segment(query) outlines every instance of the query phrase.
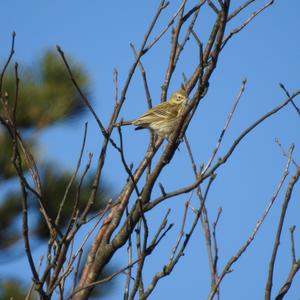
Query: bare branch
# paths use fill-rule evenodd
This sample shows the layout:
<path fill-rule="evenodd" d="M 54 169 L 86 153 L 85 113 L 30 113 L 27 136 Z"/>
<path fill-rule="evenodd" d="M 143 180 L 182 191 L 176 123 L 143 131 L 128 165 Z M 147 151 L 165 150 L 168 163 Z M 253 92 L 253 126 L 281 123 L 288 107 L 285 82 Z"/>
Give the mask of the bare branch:
<path fill-rule="evenodd" d="M 253 12 L 251 16 L 241 25 L 230 32 L 224 39 L 222 43 L 222 44 L 221 48 L 223 49 L 227 43 L 232 37 L 233 36 L 238 33 L 245 27 L 258 15 L 274 3 L 274 0 L 272 0 L 270 1 L 258 10 L 255 12 Z"/>
<path fill-rule="evenodd" d="M 279 147 L 282 152 L 283 156 L 287 158 L 288 156 L 288 155 L 282 145 L 279 139 L 277 138 L 276 137 L 275 142 Z M 294 167 L 298 168 L 300 167 L 292 157 L 292 163 L 296 166 Z"/>
<path fill-rule="evenodd" d="M 14 45 L 15 47 L 15 40 L 16 34 L 14 31 L 12 34 L 12 40 L 10 52 L 8 58 L 3 67 L 0 76 L 0 96 L 2 103 L 3 101 L 3 97 L 2 93 L 3 93 L 2 89 L 3 85 L 3 79 L 8 66 L 15 52 Z"/>
<path fill-rule="evenodd" d="M 241 11 L 248 7 L 251 3 L 255 2 L 255 0 L 248 0 L 235 10 L 228 16 L 227 22 L 228 22 L 233 18 L 238 15 Z"/>
<path fill-rule="evenodd" d="M 219 11 L 215 5 L 211 0 L 207 0 L 207 2 L 211 9 L 217 14 L 219 14 Z"/>
<path fill-rule="evenodd" d="M 140 60 L 139 61 L 139 66 L 141 73 L 143 81 L 148 106 L 148 109 L 151 109 L 152 107 L 152 101 L 151 97 L 147 80 L 146 72 Z M 134 55 L 137 60 L 137 53 L 133 44 L 131 42 L 130 45 L 134 54 Z"/>
<path fill-rule="evenodd" d="M 294 278 L 298 271 L 299 271 L 300 267 L 300 258 L 298 261 L 293 264 L 287 279 L 286 281 L 281 288 L 279 292 L 275 298 L 275 300 L 282 300 L 286 294 L 289 290 L 293 281 Z"/>
<path fill-rule="evenodd" d="M 76 168 L 69 182 L 65 191 L 65 193 L 61 202 L 60 203 L 59 209 L 56 217 L 55 224 L 58 225 L 59 223 L 62 211 L 63 208 L 67 197 L 71 187 L 75 180 L 80 167 L 84 149 L 85 148 L 87 132 L 88 123 L 87 122 L 85 123 L 84 134 L 82 144 L 78 160 Z"/>
<path fill-rule="evenodd" d="M 171 78 L 176 66 L 175 62 L 178 45 L 178 40 L 180 31 L 183 24 L 183 17 L 184 9 L 186 2 L 186 0 L 182 0 L 179 11 L 178 19 L 176 28 L 172 33 L 172 41 L 168 66 L 167 68 L 164 82 L 162 86 L 162 91 L 161 100 L 166 102 L 166 98 L 167 92 Z"/>
<path fill-rule="evenodd" d="M 115 91 L 114 100 L 115 108 L 118 104 L 118 96 L 119 98 L 118 93 L 118 72 L 116 68 L 114 68 L 114 72 L 113 81 L 115 87 Z"/>
<path fill-rule="evenodd" d="M 279 83 L 280 86 L 283 90 L 287 96 L 288 97 L 290 97 L 290 95 L 286 88 L 285 87 L 282 83 Z M 300 116 L 300 110 L 296 105 L 294 101 L 291 101 L 291 103 L 295 109 L 299 116 Z"/>
<path fill-rule="evenodd" d="M 287 209 L 294 187 L 298 180 L 300 175 L 300 169 L 298 168 L 295 174 L 291 179 L 288 186 L 283 204 L 278 225 L 275 239 L 272 253 L 271 258 L 269 264 L 268 278 L 266 283 L 265 294 L 265 299 L 271 299 L 271 294 L 273 282 L 274 271 L 274 267 L 280 242 L 280 239 L 284 220 Z M 288 288 L 284 291 L 284 295 L 288 290 Z M 290 153 L 292 152 L 291 150 Z M 299 270 L 299 265 L 298 268 Z"/>
<path fill-rule="evenodd" d="M 294 238 L 294 232 L 296 227 L 295 225 L 289 228 L 290 232 L 291 246 L 292 262 L 293 264 L 296 263 L 295 245 Z"/>
<path fill-rule="evenodd" d="M 97 115 L 89 101 L 82 91 L 77 82 L 74 76 L 70 66 L 65 56 L 65 55 L 60 46 L 57 45 L 57 50 L 61 57 L 65 65 L 68 72 L 69 76 L 77 91 L 81 97 L 84 103 L 88 108 L 92 114 L 98 125 L 104 137 L 106 137 L 109 135 L 108 134 L 101 121 Z"/>
<path fill-rule="evenodd" d="M 241 256 L 247 249 L 254 239 L 257 233 L 264 221 L 267 216 L 277 197 L 279 192 L 280 191 L 285 180 L 288 175 L 289 166 L 290 166 L 291 159 L 293 148 L 291 148 L 290 151 L 289 157 L 286 164 L 283 174 L 271 199 L 267 207 L 262 216 L 257 223 L 252 233 L 247 240 L 234 256 L 232 256 L 225 266 L 216 283 L 214 287 L 212 288 L 208 297 L 208 300 L 212 300 L 215 294 L 218 289 L 220 284 L 227 273 L 231 272 L 231 267 Z"/>
<path fill-rule="evenodd" d="M 184 208 L 184 212 L 183 214 L 181 228 L 178 236 L 177 241 L 172 251 L 172 256 L 171 254 L 170 260 L 171 262 L 174 258 L 176 253 L 182 239 L 184 235 L 184 231 L 186 223 L 187 216 L 187 212 L 193 195 L 193 193 L 192 191 L 188 199 L 185 203 Z"/>
<path fill-rule="evenodd" d="M 246 81 L 246 79 L 244 79 L 241 86 L 238 96 L 234 104 L 232 109 L 229 114 L 222 130 L 217 143 L 209 160 L 203 171 L 203 174 L 207 171 L 215 157 L 220 146 L 225 133 L 227 129 L 233 115 L 238 104 L 245 89 Z"/>

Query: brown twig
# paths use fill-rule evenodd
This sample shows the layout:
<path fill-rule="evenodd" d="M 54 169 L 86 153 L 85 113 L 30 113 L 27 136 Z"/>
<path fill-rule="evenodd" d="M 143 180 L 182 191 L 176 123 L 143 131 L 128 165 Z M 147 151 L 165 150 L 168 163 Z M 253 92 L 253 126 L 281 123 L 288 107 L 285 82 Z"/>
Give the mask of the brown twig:
<path fill-rule="evenodd" d="M 5 75 L 6 71 L 15 52 L 14 45 L 15 47 L 15 40 L 16 34 L 13 30 L 12 35 L 12 39 L 10 52 L 8 58 L 5 63 L 2 69 L 0 76 L 0 98 L 3 103 L 3 90 L 2 92 L 3 84 L 3 79 Z"/>
<path fill-rule="evenodd" d="M 290 94 L 282 83 L 279 83 L 279 85 L 283 90 L 287 96 L 288 97 L 290 97 Z M 296 105 L 294 101 L 291 101 L 291 103 L 295 109 L 299 116 L 300 116 L 300 110 Z"/>
<path fill-rule="evenodd" d="M 35 285 L 34 286 L 34 281 L 31 285 L 29 290 L 28 291 L 27 296 L 26 294 L 25 300 L 29 300 L 31 299 L 31 295 Z M 37 272 L 39 272 L 44 258 L 45 257 L 41 256 L 39 262 L 37 269 Z"/>
<path fill-rule="evenodd" d="M 118 103 L 118 96 L 119 98 L 118 89 L 118 72 L 116 68 L 114 68 L 114 72 L 113 81 L 115 89 L 114 102 L 115 107 L 117 107 Z"/>
<path fill-rule="evenodd" d="M 286 281 L 285 281 L 280 290 L 275 298 L 275 300 L 282 300 L 286 294 L 289 290 L 293 281 L 295 276 L 299 270 L 300 268 L 300 259 L 298 259 L 292 266 L 292 267 L 288 275 L 288 277 Z"/>
<path fill-rule="evenodd" d="M 184 209 L 181 226 L 177 240 L 175 245 L 172 250 L 172 255 L 171 253 L 170 261 L 172 261 L 173 260 L 175 256 L 182 239 L 184 235 L 184 231 L 186 224 L 187 214 L 190 203 L 193 195 L 193 190 L 184 205 Z"/>
<path fill-rule="evenodd" d="M 218 270 L 217 266 L 218 262 L 218 257 L 219 259 L 218 252 L 219 252 L 217 243 L 216 232 L 216 228 L 222 212 L 222 208 L 220 207 L 218 210 L 217 216 L 212 226 L 212 232 L 214 248 L 213 264 L 213 268 L 212 277 L 213 277 L 212 282 L 212 286 L 214 286 L 215 285 L 217 280 L 218 280 Z M 216 292 L 217 294 L 218 300 L 220 297 L 220 292 L 219 287 Z"/>
<path fill-rule="evenodd" d="M 260 124 L 270 117 L 275 114 L 283 108 L 292 100 L 300 94 L 300 89 L 294 93 L 287 99 L 269 112 L 265 114 L 240 134 L 240 136 L 234 141 L 229 149 L 225 155 L 221 158 L 203 175 L 198 177 L 196 181 L 192 184 L 174 191 L 166 193 L 166 194 L 155 199 L 146 205 L 145 210 L 146 211 L 151 209 L 158 204 L 163 201 L 167 199 L 184 193 L 188 193 L 196 187 L 202 182 L 213 174 L 214 174 L 216 170 L 226 162 L 232 154 L 241 141 Z"/>
<path fill-rule="evenodd" d="M 129 298 L 130 283 L 131 281 L 132 275 L 132 241 L 131 236 L 129 236 L 128 241 L 127 251 L 128 257 L 128 266 L 131 266 L 127 270 L 126 280 L 125 281 L 124 294 L 123 298 L 124 300 L 128 300 Z M 126 212 L 128 218 L 128 209 L 126 209 Z"/>
<path fill-rule="evenodd" d="M 295 245 L 294 238 L 294 232 L 296 228 L 296 227 L 294 224 L 293 226 L 289 228 L 290 232 L 291 245 L 292 263 L 292 264 L 296 263 Z"/>
<path fill-rule="evenodd" d="M 108 138 L 108 134 L 102 123 L 100 119 L 94 110 L 88 99 L 84 94 L 77 82 L 74 76 L 70 66 L 61 47 L 57 45 L 57 50 L 61 57 L 64 63 L 69 75 L 70 79 L 75 87 L 80 96 L 84 103 L 88 108 L 92 114 L 100 129 L 104 137 Z"/>
<path fill-rule="evenodd" d="M 134 298 L 138 289 L 139 289 L 139 296 L 141 299 L 141 297 L 144 293 L 144 286 L 142 276 L 143 267 L 147 256 L 150 255 L 155 248 L 170 229 L 172 228 L 173 224 L 170 224 L 166 230 L 162 233 L 162 232 L 165 228 L 167 224 L 167 219 L 170 212 L 170 209 L 168 209 L 160 225 L 148 247 L 147 244 L 147 240 L 148 239 L 144 238 L 143 246 L 139 254 L 138 255 L 138 265 L 135 278 L 134 285 L 131 292 L 129 299 L 134 300 Z M 138 245 L 137 246 L 137 248 L 141 248 Z M 137 232 L 138 236 L 139 232 Z M 148 233 L 146 233 L 147 235 L 148 237 Z M 139 241 L 139 239 L 136 240 Z"/>
<path fill-rule="evenodd" d="M 207 2 L 210 8 L 217 14 L 219 14 L 219 10 L 217 8 L 211 0 L 207 0 Z"/>
<path fill-rule="evenodd" d="M 143 65 L 139 59 L 139 66 L 143 81 L 144 87 L 145 92 L 147 101 L 148 109 L 151 109 L 152 107 L 152 101 L 148 84 L 146 72 L 143 66 Z M 138 55 L 133 44 L 131 42 L 130 45 L 136 60 Z"/>
<path fill-rule="evenodd" d="M 144 300 L 148 298 L 149 296 L 153 291 L 159 280 L 166 276 L 170 274 L 180 259 L 184 254 L 184 252 L 197 225 L 203 209 L 203 205 L 205 204 L 205 200 L 209 190 L 212 182 L 214 179 L 213 177 L 209 179 L 211 180 L 207 186 L 205 194 L 205 198 L 197 212 L 195 216 L 194 220 L 190 229 L 186 234 L 181 246 L 174 257 L 172 254 L 167 264 L 164 265 L 162 271 L 156 273 L 153 278 L 151 282 L 145 292 L 145 293 L 139 298 Z"/>
<path fill-rule="evenodd" d="M 290 153 L 290 154 L 288 159 L 282 176 L 272 197 L 267 207 L 262 216 L 257 223 L 252 233 L 246 241 L 233 257 L 231 257 L 223 269 L 215 285 L 211 290 L 208 297 L 208 300 L 212 300 L 219 287 L 220 284 L 226 275 L 227 274 L 231 271 L 231 267 L 241 256 L 247 249 L 249 246 L 253 241 L 258 231 L 263 223 L 275 201 L 278 195 L 278 194 L 282 187 L 285 180 L 288 175 L 289 166 L 290 166 L 292 151 L 292 147 Z"/>
<path fill-rule="evenodd" d="M 279 139 L 277 138 L 275 138 L 275 142 L 279 147 L 283 155 L 283 156 L 287 158 L 288 156 L 288 155 L 282 145 Z M 298 163 L 297 165 L 297 163 L 292 157 L 292 163 L 296 166 L 294 167 L 298 168 L 300 167 Z"/>
<path fill-rule="evenodd" d="M 183 21 L 184 8 L 186 3 L 186 0 L 182 0 L 179 11 L 177 24 L 176 28 L 172 33 L 172 42 L 171 46 L 170 53 L 169 61 L 167 69 L 165 73 L 165 78 L 164 82 L 162 86 L 162 90 L 161 99 L 162 101 L 166 101 L 166 98 L 167 92 L 173 72 L 174 72 L 176 64 L 175 63 L 176 55 L 178 47 L 178 42 L 179 34 L 181 30 L 181 28 L 184 22 Z"/>
<path fill-rule="evenodd" d="M 244 93 L 246 82 L 247 82 L 246 79 L 244 79 L 241 86 L 238 96 L 227 118 L 223 128 L 221 132 L 216 145 L 208 162 L 204 169 L 202 174 L 204 174 L 209 168 L 216 155 L 221 144 L 222 140 L 230 122 L 233 115 L 235 111 L 243 93 Z"/>
<path fill-rule="evenodd" d="M 122 268 L 103 279 L 96 281 L 93 282 L 82 287 L 77 288 L 67 299 L 67 300 L 72 299 L 73 296 L 86 289 L 88 289 L 97 285 L 105 283 L 110 281 L 116 276 L 120 274 L 125 272 L 128 268 L 132 268 L 137 262 L 138 264 L 139 258 L 131 263 L 131 265 L 127 265 L 126 267 Z M 147 255 L 150 255 L 155 247 L 156 247 L 161 240 L 170 229 L 171 228 L 170 225 L 167 229 L 153 246 L 152 242 L 146 251 Z"/>
<path fill-rule="evenodd" d="M 252 15 L 244 22 L 238 27 L 232 30 L 224 39 L 222 43 L 222 44 L 221 48 L 223 49 L 227 43 L 232 37 L 233 36 L 239 32 L 245 27 L 258 15 L 274 3 L 274 0 L 272 0 L 270 1 L 258 10 L 252 13 Z"/>
<path fill-rule="evenodd" d="M 95 280 L 100 269 L 107 262 L 107 258 L 111 256 L 112 251 L 116 251 L 116 247 L 117 243 L 116 242 L 104 252 L 101 250 L 101 259 L 97 258 L 97 263 L 95 260 L 97 256 L 97 252 L 101 247 L 101 243 L 106 244 L 115 229 L 118 225 L 123 214 L 131 193 L 134 188 L 134 184 L 133 182 L 129 182 L 122 191 L 117 201 L 118 205 L 114 206 L 110 214 L 108 215 L 96 237 L 88 256 L 89 263 L 86 264 L 82 273 L 81 278 L 79 283 L 79 287 L 82 287 Z M 121 108 L 124 103 L 127 90 L 139 61 L 144 52 L 145 46 L 161 12 L 165 7 L 165 0 L 161 1 L 153 20 L 150 25 L 148 30 L 146 33 L 137 57 L 130 70 L 119 100 L 118 105 L 116 106 L 112 115 L 108 131 L 110 134 L 120 112 Z M 145 158 L 133 175 L 134 177 L 134 182 L 138 182 L 138 180 L 156 152 L 162 141 L 161 139 L 157 144 L 148 151 Z M 96 174 L 95 182 L 99 182 L 100 177 L 104 163 L 108 140 L 106 139 L 105 143 L 102 148 Z M 83 299 L 87 297 L 91 291 L 91 289 L 83 289 L 76 297 L 79 299 Z M 91 194 L 91 200 L 89 205 L 85 208 L 84 215 L 89 210 L 89 206 L 93 203 L 94 196 L 93 198 Z M 124 244 L 126 240 L 122 240 L 122 244 Z M 138 211 L 141 211 L 139 207 Z"/>
<path fill-rule="evenodd" d="M 88 124 L 86 121 L 85 125 L 83 139 L 81 148 L 79 156 L 75 170 L 67 186 L 63 197 L 60 203 L 59 209 L 55 220 L 55 224 L 58 226 L 63 208 L 65 203 L 71 187 L 75 180 L 78 173 L 80 167 L 84 149 L 85 148 L 87 132 Z"/>
<path fill-rule="evenodd" d="M 298 168 L 295 174 L 291 179 L 288 186 L 282 206 L 282 208 L 278 225 L 272 253 L 269 264 L 268 278 L 267 279 L 265 291 L 265 298 L 266 300 L 271 299 L 272 285 L 273 285 L 274 267 L 275 263 L 280 242 L 283 224 L 285 219 L 285 217 L 289 202 L 291 198 L 294 187 L 298 180 L 300 175 L 300 168 Z M 292 151 L 293 147 L 292 145 L 290 152 L 290 156 L 292 155 Z M 288 290 L 288 288 L 284 290 L 284 295 Z M 282 298 L 277 298 L 280 299 Z"/>
<path fill-rule="evenodd" d="M 200 186 L 198 186 L 197 189 L 197 195 L 199 199 L 202 209 L 202 213 L 200 217 L 201 224 L 203 229 L 206 245 L 207 250 L 208 260 L 210 268 L 211 278 L 211 285 L 212 287 L 215 283 L 216 279 L 213 254 L 212 252 L 211 239 L 211 234 L 207 211 L 205 206 L 204 204 L 205 200 L 202 194 Z M 185 134 L 184 139 L 187 149 L 189 158 L 191 162 L 193 171 L 194 173 L 195 179 L 197 179 L 199 175 L 197 168 L 189 141 Z"/>
<path fill-rule="evenodd" d="M 236 16 L 243 10 L 248 7 L 251 3 L 255 2 L 255 0 L 249 0 L 247 1 L 240 6 L 229 15 L 227 21 L 228 22 Z"/>

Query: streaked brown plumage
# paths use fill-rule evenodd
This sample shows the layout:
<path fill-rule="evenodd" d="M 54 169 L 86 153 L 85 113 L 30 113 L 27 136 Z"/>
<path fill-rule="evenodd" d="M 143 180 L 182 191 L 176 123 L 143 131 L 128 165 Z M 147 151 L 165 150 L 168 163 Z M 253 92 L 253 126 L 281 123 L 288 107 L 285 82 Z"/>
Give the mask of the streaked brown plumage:
<path fill-rule="evenodd" d="M 170 137 L 187 103 L 188 98 L 187 94 L 185 90 L 181 89 L 173 94 L 168 101 L 160 104 L 149 110 L 140 117 L 133 121 L 132 122 L 133 125 L 137 126 L 136 130 L 141 129 L 147 128 L 151 130 L 156 134 L 161 137 L 167 137 L 170 141 Z"/>

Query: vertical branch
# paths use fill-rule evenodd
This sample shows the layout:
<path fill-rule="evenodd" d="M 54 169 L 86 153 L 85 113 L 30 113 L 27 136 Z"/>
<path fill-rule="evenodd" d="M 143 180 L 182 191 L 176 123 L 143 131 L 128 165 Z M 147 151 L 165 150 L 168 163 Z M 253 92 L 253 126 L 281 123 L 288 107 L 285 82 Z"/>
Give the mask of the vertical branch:
<path fill-rule="evenodd" d="M 28 196 L 26 188 L 27 188 L 26 182 L 24 176 L 24 172 L 23 170 L 21 156 L 19 148 L 19 138 L 16 127 L 15 123 L 11 120 L 10 121 L 8 127 L 12 136 L 13 148 L 12 158 L 11 160 L 17 172 L 19 179 L 21 189 L 22 215 L 22 234 L 24 243 L 25 251 L 30 268 L 33 276 L 33 280 L 34 286 L 39 295 L 42 299 L 48 299 L 43 289 L 38 273 L 38 271 L 35 265 L 30 243 L 29 233 L 28 216 Z M 18 72 L 18 68 L 16 63 L 15 68 L 16 90 L 15 95 L 13 119 L 15 119 L 15 108 L 17 104 L 18 100 L 19 79 Z M 15 34 L 13 34 L 13 39 L 11 55 L 4 68 L 2 73 L 3 75 L 14 51 L 13 49 L 14 41 Z M 3 76 L 1 76 L 1 81 L 0 85 L 2 84 Z M 11 116 L 7 116 L 8 118 Z"/>
<path fill-rule="evenodd" d="M 161 140 L 153 149 L 149 150 L 144 159 L 134 174 L 134 182 L 129 181 L 118 198 L 119 204 L 115 206 L 107 217 L 94 242 L 88 257 L 88 262 L 85 266 L 79 282 L 79 287 L 85 286 L 95 280 L 99 272 L 108 261 L 116 250 L 119 243 L 115 243 L 109 246 L 106 244 L 110 238 L 113 232 L 118 225 L 123 214 L 129 198 L 134 188 L 134 184 L 140 177 L 160 145 L 162 142 Z M 111 133 L 114 123 L 120 112 L 122 106 L 125 100 L 125 96 L 133 75 L 140 59 L 144 53 L 144 49 L 151 33 L 162 11 L 167 5 L 164 0 L 162 0 L 158 8 L 154 18 L 150 25 L 148 30 L 146 33 L 137 57 L 130 70 L 119 100 L 118 106 L 114 110 L 109 127 L 109 133 Z M 84 289 L 76 295 L 76 299 L 87 299 L 92 289 Z M 99 163 L 99 172 L 101 175 L 101 171 L 104 164 L 106 150 L 108 141 L 106 140 L 106 144 L 101 152 L 104 153 L 100 158 Z M 126 242 L 126 238 L 124 238 L 121 243 L 122 245 Z M 98 251 L 102 246 L 101 253 L 97 255 Z M 105 246 L 106 251 L 103 250 Z"/>
<path fill-rule="evenodd" d="M 66 189 L 62 200 L 60 203 L 59 209 L 56 217 L 55 222 L 56 226 L 60 225 L 59 224 L 60 219 L 62 211 L 64 206 L 71 187 L 75 180 L 78 173 L 80 167 L 84 149 L 85 147 L 86 142 L 87 130 L 88 123 L 86 122 L 85 124 L 83 140 L 78 160 L 77 165 L 73 174 L 68 184 Z"/>
<path fill-rule="evenodd" d="M 283 204 L 278 225 L 272 253 L 269 265 L 268 277 L 267 279 L 265 291 L 265 300 L 267 300 L 271 299 L 271 294 L 273 282 L 274 268 L 276 258 L 280 242 L 280 239 L 287 209 L 293 190 L 294 187 L 299 178 L 300 174 L 300 168 L 298 168 L 295 174 L 291 179 L 288 186 Z"/>
<path fill-rule="evenodd" d="M 128 299 L 129 295 L 130 284 L 131 280 L 132 266 L 132 241 L 131 236 L 129 236 L 128 241 L 127 251 L 128 255 L 128 264 L 129 268 L 127 270 L 126 280 L 125 282 L 124 295 L 123 299 L 126 300 Z M 126 213 L 128 217 L 128 209 L 126 209 Z"/>
<path fill-rule="evenodd" d="M 3 89 L 2 91 L 3 85 L 3 79 L 5 75 L 6 71 L 15 52 L 14 45 L 15 47 L 15 40 L 16 34 L 14 31 L 12 34 L 12 39 L 10 52 L 8 58 L 3 67 L 0 76 L 0 98 L 3 104 Z"/>
<path fill-rule="evenodd" d="M 208 297 L 208 300 L 212 300 L 218 289 L 218 288 L 225 276 L 227 274 L 231 271 L 231 267 L 242 255 L 253 241 L 258 231 L 263 223 L 274 203 L 282 187 L 285 180 L 288 175 L 288 172 L 291 161 L 291 157 L 293 148 L 292 149 L 291 147 L 290 152 L 283 174 L 271 199 L 266 209 L 257 223 L 252 232 L 252 233 L 236 254 L 231 257 L 223 269 L 215 285 L 211 290 Z"/>
<path fill-rule="evenodd" d="M 176 28 L 172 33 L 172 41 L 170 55 L 169 61 L 164 82 L 162 86 L 162 94 L 161 99 L 162 101 L 166 101 L 166 97 L 168 88 L 170 83 L 171 77 L 174 71 L 176 65 L 175 64 L 175 60 L 178 47 L 178 40 L 180 31 L 183 24 L 183 18 L 184 8 L 187 0 L 183 0 L 181 3 L 179 13 L 178 20 Z"/>
<path fill-rule="evenodd" d="M 222 208 L 220 207 L 218 210 L 217 216 L 212 226 L 213 229 L 212 230 L 214 249 L 213 268 L 213 274 L 212 272 L 213 277 L 212 281 L 212 285 L 213 287 L 218 279 L 218 271 L 217 267 L 218 259 L 218 250 L 216 234 L 216 228 L 222 212 Z M 219 287 L 216 292 L 217 294 L 218 299 L 220 299 L 220 292 Z"/>
<path fill-rule="evenodd" d="M 151 109 L 152 107 L 152 101 L 151 97 L 147 80 L 146 72 L 143 66 L 143 65 L 139 59 L 139 63 L 138 63 L 142 77 L 144 86 L 145 94 L 146 92 L 146 97 L 147 101 L 148 109 Z M 138 56 L 138 55 L 133 44 L 131 43 L 130 42 L 130 46 L 132 49 L 133 53 L 135 57 L 136 60 Z"/>
<path fill-rule="evenodd" d="M 209 265 L 210 269 L 211 277 L 211 286 L 214 286 L 216 280 L 213 254 L 212 251 L 211 238 L 211 234 L 210 227 L 208 219 L 208 214 L 204 203 L 205 201 L 204 197 L 202 195 L 201 189 L 199 185 L 197 188 L 197 195 L 199 199 L 201 207 L 202 207 L 202 213 L 200 217 L 200 219 L 202 227 L 204 234 L 207 251 Z M 198 173 L 196 165 L 190 144 L 188 139 L 186 135 L 185 134 L 184 139 L 187 149 L 189 158 L 191 162 L 194 174 L 196 180 L 198 176 Z"/>

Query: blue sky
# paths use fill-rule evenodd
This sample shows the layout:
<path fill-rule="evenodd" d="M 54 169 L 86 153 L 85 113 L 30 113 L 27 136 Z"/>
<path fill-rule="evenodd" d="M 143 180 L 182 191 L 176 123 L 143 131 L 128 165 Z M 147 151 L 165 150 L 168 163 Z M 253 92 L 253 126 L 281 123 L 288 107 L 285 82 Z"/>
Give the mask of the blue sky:
<path fill-rule="evenodd" d="M 17 32 L 15 58 L 20 64 L 20 70 L 23 64 L 34 64 L 46 49 L 60 45 L 65 52 L 84 65 L 91 78 L 91 100 L 100 118 L 106 124 L 113 106 L 113 70 L 117 67 L 119 75 L 119 91 L 122 87 L 134 57 L 128 43 L 133 43 L 138 48 L 158 5 L 159 1 L 40 1 L 34 0 L 23 1 L 7 0 L 2 3 L 0 42 L 0 56 L 3 61 L 9 50 L 12 30 Z M 300 87 L 299 73 L 300 67 L 299 9 L 300 3 L 296 0 L 279 0 L 257 18 L 227 45 L 222 54 L 216 71 L 211 79 L 209 92 L 200 105 L 187 133 L 193 148 L 198 163 L 207 161 L 216 142 L 221 129 L 237 95 L 243 78 L 248 78 L 246 90 L 225 136 L 219 155 L 224 154 L 235 138 L 255 120 L 285 99 L 285 95 L 277 84 L 282 81 L 291 93 Z M 249 236 L 268 203 L 280 179 L 286 160 L 273 140 L 278 137 L 286 149 L 295 142 L 294 158 L 299 162 L 300 137 L 299 132 L 300 118 L 290 105 L 260 126 L 241 143 L 226 165 L 220 169 L 208 200 L 208 211 L 211 221 L 216 217 L 218 207 L 222 206 L 223 211 L 217 231 L 220 251 L 219 268 L 236 252 Z M 263 297 L 267 269 L 278 219 L 284 194 L 280 193 L 276 203 L 253 243 L 237 265 L 233 266 L 234 273 L 227 275 L 221 287 L 221 299 L 259 299 Z M 184 256 L 170 276 L 162 280 L 150 299 L 204 299 L 209 291 L 209 273 L 202 231 L 199 226 Z M 90 121 L 86 153 L 91 152 L 98 154 L 102 140 L 96 125 L 87 113 L 83 118 L 67 124 L 60 124 L 40 134 L 40 142 L 43 150 L 40 154 L 42 160 L 57 160 L 65 168 L 75 168 L 85 120 Z M 179 230 L 186 196 L 174 199 L 170 199 L 148 214 L 148 219 L 153 228 L 153 233 L 167 208 L 171 208 L 170 222 L 175 222 L 174 229 L 146 265 L 146 284 L 168 259 Z M 169 34 L 142 59 L 147 72 L 151 95 L 155 103 L 159 102 L 160 90 L 167 65 L 170 42 Z M 294 224 L 299 226 L 299 184 L 288 211 L 280 248 L 279 260 L 276 265 L 274 286 L 275 292 L 285 279 L 291 263 L 289 236 L 288 228 Z M 182 143 L 173 160 L 162 174 L 161 179 L 168 191 L 189 183 L 193 178 L 185 147 Z M 138 70 L 128 91 L 126 104 L 120 115 L 126 119 L 131 119 L 143 113 L 146 108 L 145 95 L 141 78 Z M 137 165 L 147 147 L 148 133 L 144 131 L 135 132 L 129 127 L 124 130 L 127 160 Z M 120 160 L 118 154 L 112 148 L 105 169 L 105 178 L 118 192 L 126 178 L 126 173 L 119 172 Z M 170 91 L 177 89 L 182 79 L 181 73 L 190 74 L 197 57 L 196 46 L 191 40 L 171 83 Z M 204 10 L 195 27 L 205 41 L 212 16 L 210 10 Z M 177 9 L 180 1 L 174 0 L 160 18 L 152 38 L 159 32 Z M 259 1 L 229 25 L 229 30 L 238 25 L 264 2 Z M 119 287 L 106 299 L 121 299 L 125 277 L 121 275 L 118 280 Z M 299 275 L 286 299 L 295 299 L 300 296 Z M 22 263 L 24 273 L 18 272 L 25 279 L 28 275 L 25 260 L 5 267 L 14 274 L 14 266 Z M 127 260 L 124 250 L 115 259 L 116 264 L 125 265 Z M 300 247 L 299 239 L 300 233 L 297 226 L 296 233 L 296 246 Z M 234 8 L 244 1 L 232 1 Z"/>

